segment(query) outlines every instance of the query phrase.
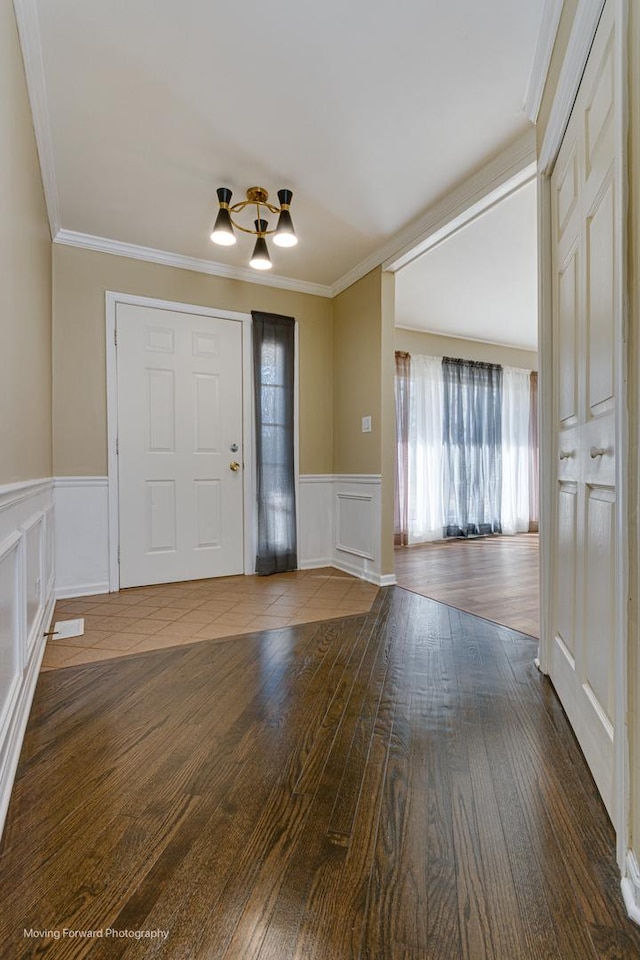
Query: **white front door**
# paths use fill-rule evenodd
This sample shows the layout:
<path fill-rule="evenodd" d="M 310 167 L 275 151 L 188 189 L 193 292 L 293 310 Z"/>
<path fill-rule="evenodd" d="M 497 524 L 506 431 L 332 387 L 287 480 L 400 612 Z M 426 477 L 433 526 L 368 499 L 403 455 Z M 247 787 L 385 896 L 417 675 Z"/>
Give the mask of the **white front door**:
<path fill-rule="evenodd" d="M 616 697 L 623 694 L 616 687 L 616 659 L 625 635 L 617 595 L 622 545 L 618 538 L 621 455 L 618 441 L 624 408 L 622 361 L 623 313 L 622 290 L 622 242 L 624 226 L 620 199 L 624 143 L 617 105 L 622 94 L 616 40 L 615 5 L 611 2 L 605 7 L 551 181 L 553 255 L 553 338 L 554 360 L 553 399 L 556 437 L 555 494 L 552 552 L 553 556 L 552 643 L 550 675 L 575 732 L 611 818 L 615 824 L 615 738 Z"/>
<path fill-rule="evenodd" d="M 117 304 L 118 435 L 120 587 L 240 574 L 243 570 L 242 324 L 238 321 L 189 314 L 135 305 Z"/>

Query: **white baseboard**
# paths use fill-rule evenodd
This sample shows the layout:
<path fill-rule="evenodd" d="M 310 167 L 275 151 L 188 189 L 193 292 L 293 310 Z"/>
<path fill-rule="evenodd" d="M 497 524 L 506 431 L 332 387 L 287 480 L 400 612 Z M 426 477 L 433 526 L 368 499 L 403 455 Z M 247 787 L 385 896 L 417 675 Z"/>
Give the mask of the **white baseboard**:
<path fill-rule="evenodd" d="M 4 611 L 0 627 L 0 660 L 3 664 L 3 678 L 7 680 L 0 691 L 0 832 L 4 824 L 25 730 L 45 645 L 45 632 L 53 616 L 54 602 L 54 537 L 52 479 L 32 480 L 0 487 L 0 607 Z"/>
<path fill-rule="evenodd" d="M 92 583 L 72 584 L 55 588 L 55 596 L 56 600 L 69 599 L 86 596 L 91 596 L 101 594 L 106 594 L 110 592 L 110 585 L 108 581 L 97 581 Z"/>
<path fill-rule="evenodd" d="M 621 889 L 627 911 L 629 916 L 635 923 L 640 924 L 640 867 L 633 851 L 628 851 L 626 861 L 626 873 L 621 882 Z"/>
<path fill-rule="evenodd" d="M 331 565 L 337 569 L 366 581 L 380 587 L 395 585 L 396 581 L 395 575 L 381 575 L 373 571 L 360 568 L 357 564 L 348 562 L 341 559 L 334 559 Z"/>
<path fill-rule="evenodd" d="M 298 568 L 302 570 L 317 569 L 333 566 L 333 561 L 331 557 L 325 557 L 323 558 L 312 558 L 299 560 Z"/>
<path fill-rule="evenodd" d="M 54 479 L 54 488 L 56 563 L 56 598 L 64 598 L 109 592 L 109 538 L 108 477 L 59 477 Z"/>
<path fill-rule="evenodd" d="M 395 574 L 386 574 L 380 576 L 379 586 L 384 587 L 397 585 L 397 582 Z"/>

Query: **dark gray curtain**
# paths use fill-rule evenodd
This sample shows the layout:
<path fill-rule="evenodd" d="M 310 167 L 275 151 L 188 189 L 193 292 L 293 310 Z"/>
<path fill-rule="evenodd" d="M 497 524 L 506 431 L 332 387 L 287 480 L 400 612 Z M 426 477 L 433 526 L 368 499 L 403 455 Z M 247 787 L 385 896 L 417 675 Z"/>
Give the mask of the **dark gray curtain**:
<path fill-rule="evenodd" d="M 501 490 L 502 398 L 502 368 L 498 365 L 443 358 L 444 403 L 443 418 L 443 496 L 445 516 L 444 537 L 454 537 L 500 533 Z"/>
<path fill-rule="evenodd" d="M 292 318 L 252 311 L 256 442 L 258 534 L 256 565 L 256 574 L 263 575 L 295 570 L 297 566 L 294 448 L 294 348 L 295 322 Z"/>

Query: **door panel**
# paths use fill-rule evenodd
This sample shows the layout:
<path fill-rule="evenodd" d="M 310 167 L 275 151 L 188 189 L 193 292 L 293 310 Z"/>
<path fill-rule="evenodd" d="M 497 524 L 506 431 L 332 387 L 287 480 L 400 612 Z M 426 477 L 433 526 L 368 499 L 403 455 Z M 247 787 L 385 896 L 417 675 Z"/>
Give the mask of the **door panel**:
<path fill-rule="evenodd" d="M 613 574 L 615 567 L 615 496 L 612 490 L 588 486 L 586 504 L 587 513 L 586 526 L 585 655 L 583 664 L 584 674 L 583 681 L 588 684 L 598 705 L 611 725 L 614 719 L 613 700 L 614 655 L 615 651 L 615 585 Z"/>
<path fill-rule="evenodd" d="M 195 440 L 194 453 L 220 454 L 220 433 L 219 412 L 220 408 L 219 385 L 219 376 L 210 374 L 196 373 L 193 380 L 194 416 L 195 429 L 194 434 Z"/>
<path fill-rule="evenodd" d="M 147 453 L 175 453 L 175 380 L 173 370 L 146 368 L 144 372 L 146 380 L 147 407 L 146 418 L 148 427 L 147 436 Z"/>
<path fill-rule="evenodd" d="M 577 250 L 573 250 L 568 261 L 559 274 L 559 285 L 557 335 L 559 355 L 559 418 L 563 426 L 569 426 L 577 420 L 578 408 L 576 363 L 577 347 L 577 293 L 578 273 Z"/>
<path fill-rule="evenodd" d="M 611 241 L 615 238 L 614 199 L 614 184 L 610 178 L 599 196 L 587 220 L 587 247 L 588 283 L 586 308 L 588 328 L 589 388 L 589 404 L 592 417 L 606 412 L 613 406 L 614 388 L 614 354 L 615 340 L 611 333 L 611 320 L 614 315 L 615 303 L 614 291 L 616 274 L 614 257 L 615 248 Z"/>
<path fill-rule="evenodd" d="M 176 497 L 175 482 L 170 480 L 146 481 L 145 485 L 146 503 L 146 553 L 175 551 L 177 546 L 176 523 Z"/>
<path fill-rule="evenodd" d="M 557 524 L 558 576 L 556 582 L 555 613 L 556 637 L 575 660 L 575 603 L 577 504 L 577 485 L 573 483 L 564 483 L 559 486 L 559 499 L 557 511 Z"/>
<path fill-rule="evenodd" d="M 120 585 L 127 586 L 237 574 L 243 572 L 243 492 L 242 469 L 230 470 L 231 460 L 242 464 L 242 325 L 236 321 L 192 315 L 161 309 L 119 304 L 117 310 L 120 553 Z"/>
<path fill-rule="evenodd" d="M 551 677 L 578 739 L 610 815 L 614 817 L 615 668 L 617 644 L 622 643 L 616 612 L 618 463 L 615 443 L 618 411 L 616 363 L 622 349 L 622 287 L 621 256 L 623 223 L 618 207 L 624 141 L 613 120 L 617 84 L 614 4 L 606 4 L 551 181 L 554 341 L 553 401 L 556 430 L 556 490 L 552 542 L 553 584 Z"/>

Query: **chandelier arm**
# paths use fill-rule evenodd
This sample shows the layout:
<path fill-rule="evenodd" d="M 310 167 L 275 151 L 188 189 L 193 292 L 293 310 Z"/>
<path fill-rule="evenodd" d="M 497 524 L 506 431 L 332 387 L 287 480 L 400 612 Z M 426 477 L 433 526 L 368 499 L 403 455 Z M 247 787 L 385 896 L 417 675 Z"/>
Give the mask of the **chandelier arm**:
<path fill-rule="evenodd" d="M 229 207 L 229 213 L 238 213 L 245 209 L 249 205 L 256 205 L 254 200 L 243 200 Z M 272 214 L 278 214 L 281 212 L 281 208 L 267 202 L 263 202 L 261 205 L 266 207 Z"/>
<path fill-rule="evenodd" d="M 246 228 L 239 224 L 232 218 L 230 218 L 232 223 L 235 228 L 245 233 L 256 236 L 260 236 L 260 233 L 254 229 Z M 275 233 L 277 228 L 275 227 L 269 230 L 265 231 L 262 235 L 266 236 Z"/>

